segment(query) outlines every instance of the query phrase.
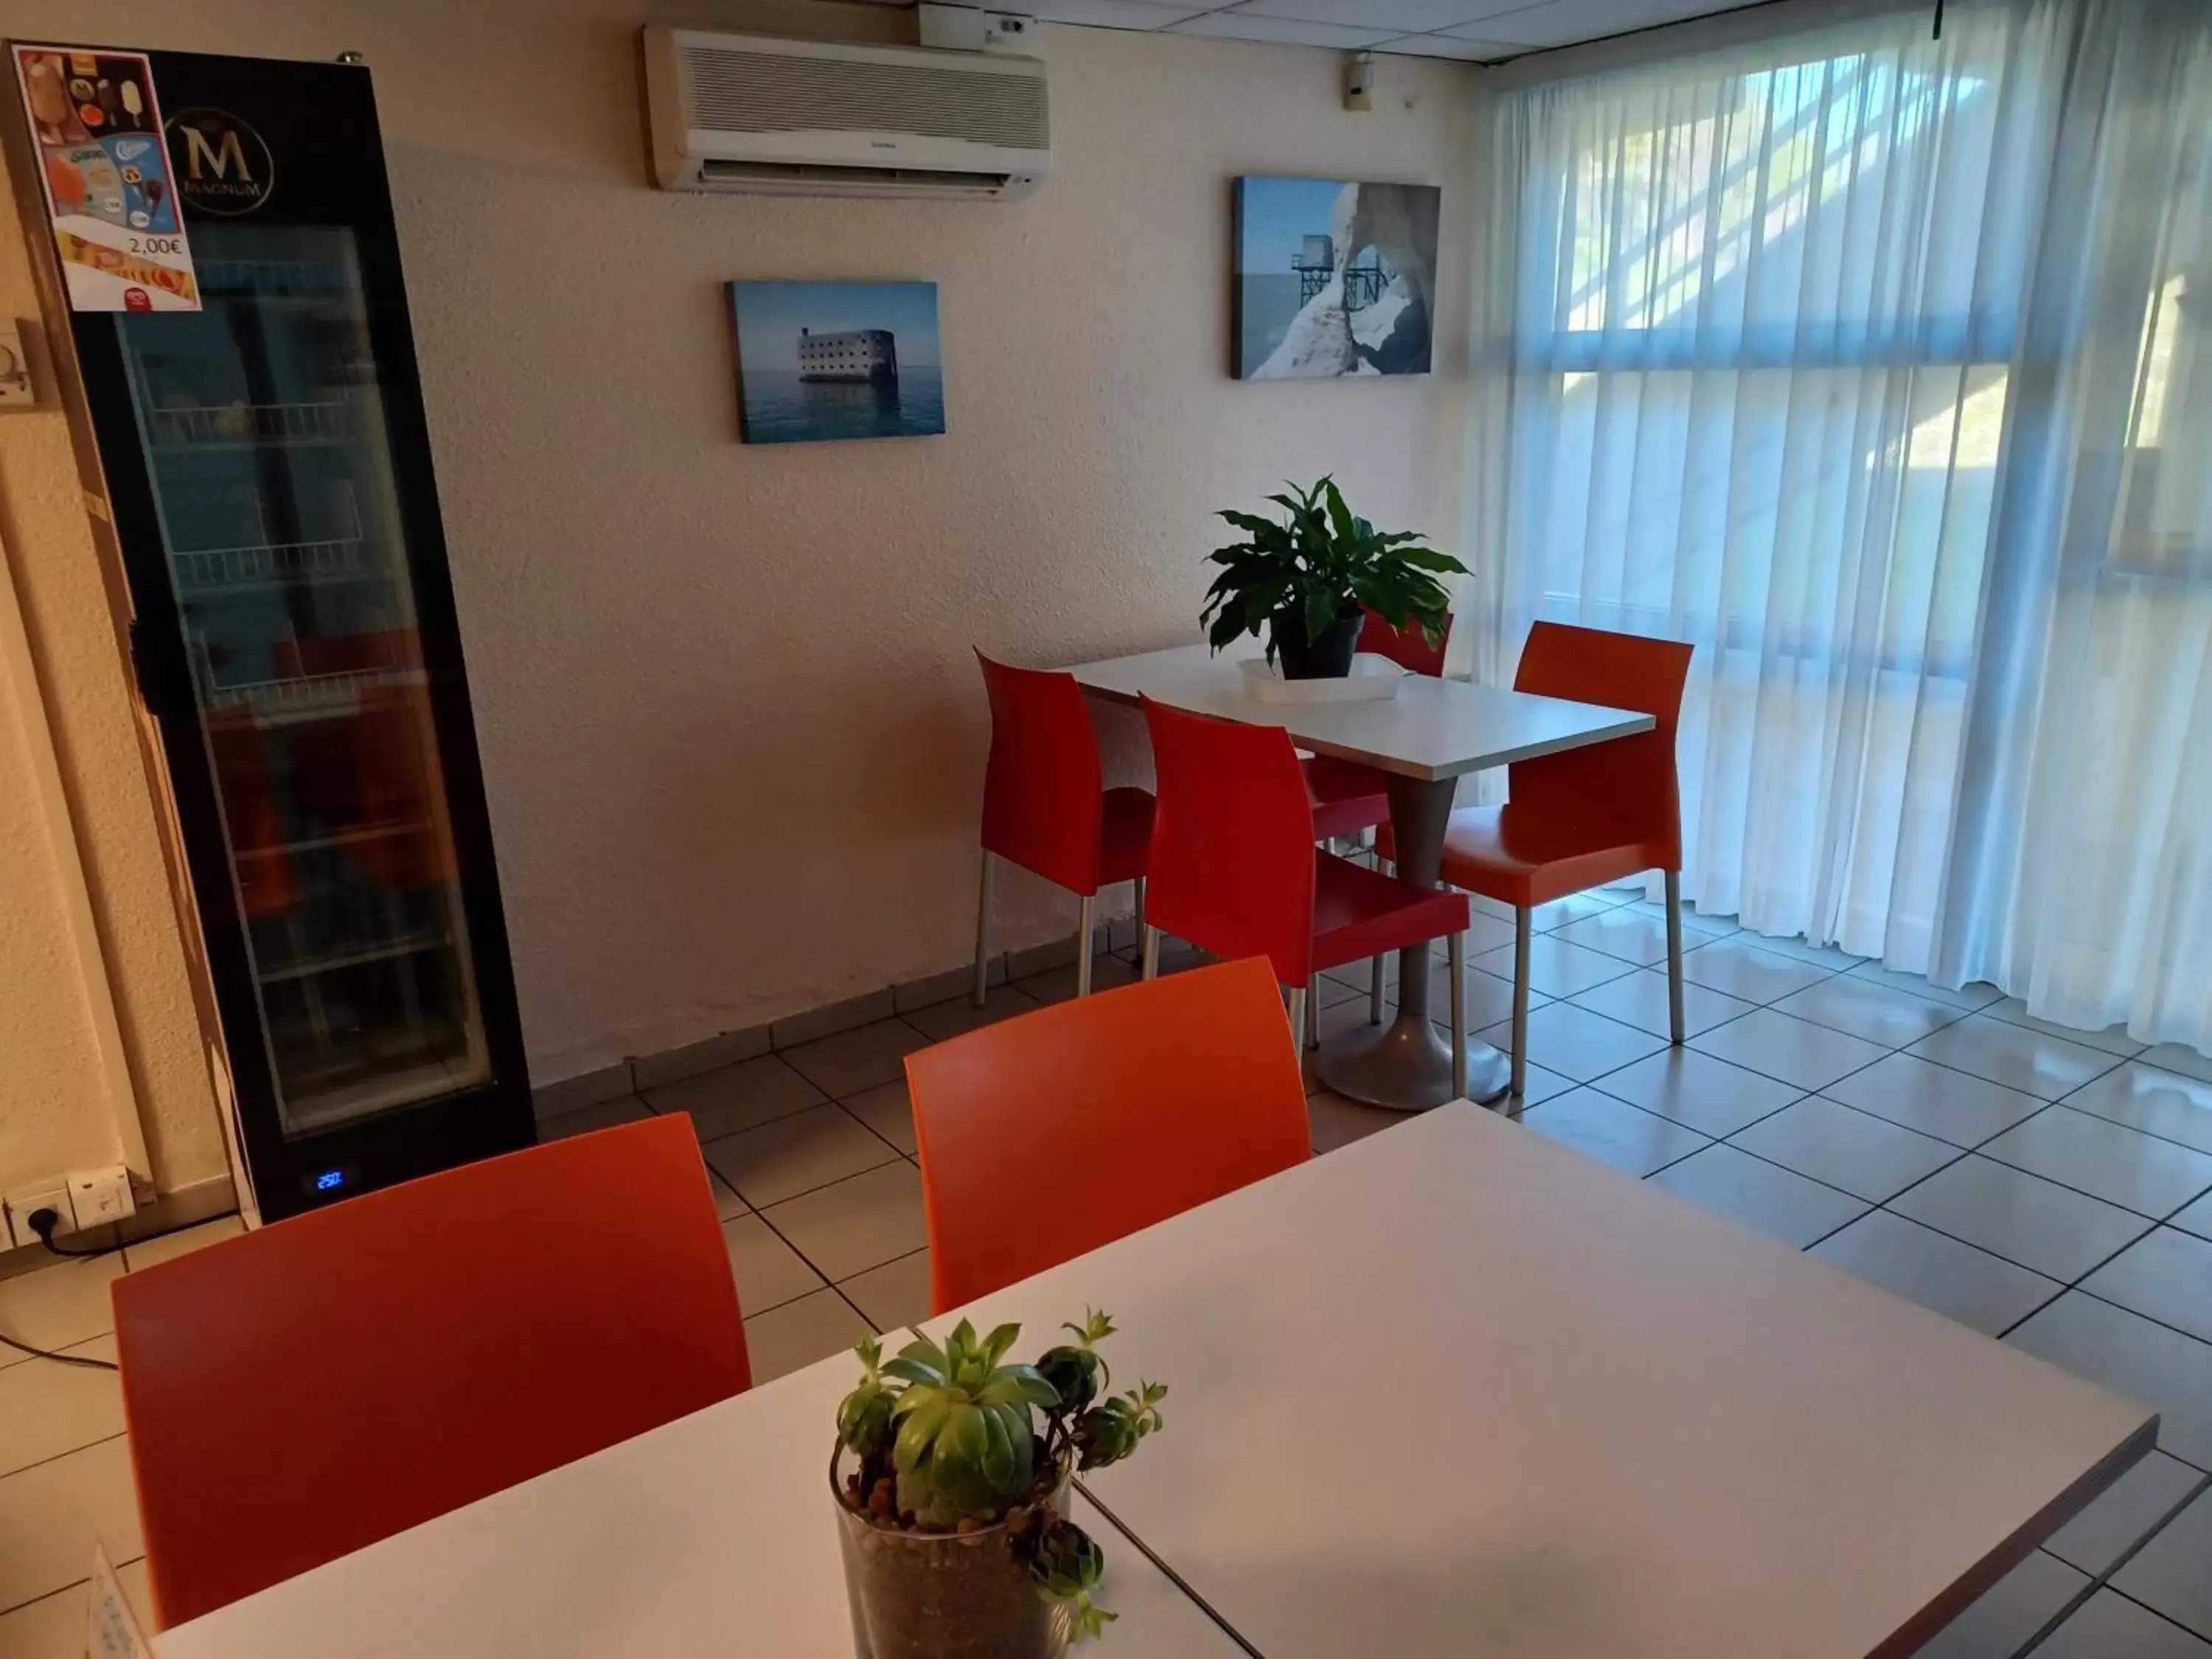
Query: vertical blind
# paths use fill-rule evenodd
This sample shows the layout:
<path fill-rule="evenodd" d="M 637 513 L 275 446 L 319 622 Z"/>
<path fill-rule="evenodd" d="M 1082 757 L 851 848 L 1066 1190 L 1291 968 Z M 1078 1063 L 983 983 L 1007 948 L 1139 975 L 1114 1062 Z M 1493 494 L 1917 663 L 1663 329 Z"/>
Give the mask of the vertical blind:
<path fill-rule="evenodd" d="M 2202 344 L 2212 316 L 2212 9 L 2188 0 L 1954 0 L 1940 40 L 1915 12 L 1510 94 L 1499 100 L 1486 152 L 1491 214 L 1477 337 L 1484 362 L 1473 536 L 1498 634 L 1477 660 L 1502 664 L 1538 616 L 1687 640 L 1698 647 L 1680 742 L 1688 896 L 1765 933 L 1802 934 L 1947 981 L 1992 978 L 2051 1018 L 2212 1047 L 2212 368 Z"/>

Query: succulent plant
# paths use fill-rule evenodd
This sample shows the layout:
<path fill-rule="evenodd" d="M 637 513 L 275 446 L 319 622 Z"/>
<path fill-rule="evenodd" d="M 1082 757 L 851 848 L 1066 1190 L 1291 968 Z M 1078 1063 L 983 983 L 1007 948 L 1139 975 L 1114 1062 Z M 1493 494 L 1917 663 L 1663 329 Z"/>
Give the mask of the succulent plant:
<path fill-rule="evenodd" d="M 1037 1369 L 1054 1387 L 1065 1413 L 1079 1413 L 1090 1407 L 1102 1389 L 1110 1386 L 1110 1371 L 1093 1345 L 1115 1333 L 1110 1316 L 1086 1309 L 1084 1324 L 1065 1323 L 1062 1328 L 1076 1333 L 1076 1344 L 1058 1346 L 1047 1351 L 1036 1362 Z"/>
<path fill-rule="evenodd" d="M 1115 1620 L 1118 1615 L 1097 1605 L 1091 1597 L 1104 1568 L 1103 1553 L 1087 1533 L 1073 1522 L 1057 1519 L 1044 1531 L 1030 1571 L 1041 1594 L 1049 1600 L 1069 1605 L 1074 1641 L 1103 1635 L 1104 1625 Z"/>
<path fill-rule="evenodd" d="M 1073 1443 L 1079 1454 L 1079 1468 L 1085 1471 L 1110 1465 L 1130 1455 L 1144 1437 L 1164 1426 L 1157 1406 L 1168 1392 L 1167 1385 L 1141 1382 L 1138 1388 L 1107 1399 L 1076 1418 L 1072 1432 Z"/>
<path fill-rule="evenodd" d="M 1110 1371 L 1095 1346 L 1115 1332 L 1109 1315 L 1086 1309 L 1083 1323 L 1065 1325 L 1075 1340 L 1049 1349 L 1035 1364 L 1003 1363 L 1020 1329 L 1005 1323 L 981 1338 L 965 1319 L 939 1344 L 920 1333 L 889 1362 L 873 1336 L 856 1346 L 864 1375 L 837 1411 L 837 1439 L 860 1461 L 845 1489 L 848 1501 L 878 1525 L 933 1531 L 963 1530 L 1006 1519 L 1010 1546 L 1025 1559 L 1040 1595 L 1068 1605 L 1075 1639 L 1098 1635 L 1115 1616 L 1091 1599 L 1103 1568 L 1103 1554 L 1088 1534 L 1055 1513 L 1051 1500 L 1070 1462 L 1086 1470 L 1117 1462 L 1163 1425 L 1158 1407 L 1167 1387 L 1147 1382 L 1119 1395 L 1109 1395 Z"/>
<path fill-rule="evenodd" d="M 1003 1324 L 979 1340 L 971 1323 L 963 1319 L 942 1346 L 918 1334 L 883 1371 L 908 1382 L 891 1409 L 896 1431 L 892 1451 L 899 1508 L 927 1526 L 955 1525 L 963 1517 L 988 1522 L 1032 1492 L 1036 1479 L 1031 1408 L 1050 1409 L 1059 1404 L 1058 1395 L 1034 1365 L 999 1363 L 1020 1333 L 1018 1324 Z"/>

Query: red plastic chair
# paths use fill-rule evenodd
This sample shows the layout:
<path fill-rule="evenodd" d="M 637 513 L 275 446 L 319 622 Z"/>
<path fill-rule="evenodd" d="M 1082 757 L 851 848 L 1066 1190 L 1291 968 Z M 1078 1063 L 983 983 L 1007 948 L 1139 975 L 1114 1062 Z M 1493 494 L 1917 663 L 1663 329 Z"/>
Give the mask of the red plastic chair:
<path fill-rule="evenodd" d="M 1146 699 L 1158 787 L 1151 870 L 1151 908 L 1145 935 L 1145 978 L 1156 975 L 1159 935 L 1164 930 L 1224 958 L 1264 954 L 1289 992 L 1291 1030 L 1300 1033 L 1312 975 L 1338 964 L 1445 937 L 1450 968 L 1455 1088 L 1466 1092 L 1462 954 L 1470 911 L 1463 894 L 1413 885 L 1316 848 L 1314 820 L 1294 748 L 1283 728 L 1228 722 L 1170 708 Z"/>
<path fill-rule="evenodd" d="M 991 708 L 993 732 L 984 789 L 974 994 L 975 1006 L 984 1006 L 988 987 L 988 945 L 994 856 L 1010 860 L 1079 895 L 1078 995 L 1091 994 L 1095 897 L 1100 888 L 1126 880 L 1134 884 L 1137 915 L 1141 921 L 1154 797 L 1141 787 L 1104 788 L 1095 732 L 1079 687 L 1072 673 L 1014 668 L 977 653 Z"/>
<path fill-rule="evenodd" d="M 1655 868 L 1665 872 L 1671 1042 L 1684 1042 L 1680 904 L 1680 829 L 1675 754 L 1677 721 L 1693 647 L 1684 643 L 1539 621 L 1530 629 L 1513 684 L 1517 690 L 1649 713 L 1656 721 L 1653 731 L 1510 765 L 1510 799 L 1504 806 L 1462 809 L 1450 817 L 1442 865 L 1443 881 L 1516 908 L 1516 964 L 1510 1092 L 1520 1097 L 1525 1084 L 1531 908 L 1550 901 Z"/>
<path fill-rule="evenodd" d="M 689 1121 L 667 1116 L 553 1143 L 362 1195 L 116 1279 L 112 1291 L 126 1421 L 155 1604 L 167 1628 L 410 1527 L 744 1390 L 750 1381 L 743 1327 L 713 1196 Z"/>
<path fill-rule="evenodd" d="M 1269 965 L 1256 958 L 1193 970 L 1023 1015 L 911 1054 L 907 1060 L 932 1254 L 933 1307 L 943 1312 L 1307 1159 L 1311 1133 L 1299 1066 Z"/>

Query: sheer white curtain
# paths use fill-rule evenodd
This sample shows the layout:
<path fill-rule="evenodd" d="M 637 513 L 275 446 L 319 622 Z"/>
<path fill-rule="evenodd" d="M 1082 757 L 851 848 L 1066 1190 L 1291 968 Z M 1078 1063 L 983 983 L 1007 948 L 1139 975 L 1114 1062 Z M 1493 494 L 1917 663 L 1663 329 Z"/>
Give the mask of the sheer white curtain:
<path fill-rule="evenodd" d="M 1948 979 L 1993 977 L 2051 1017 L 2212 1046 L 2212 679 L 2207 674 L 2212 365 L 2196 347 L 2212 297 L 2204 212 L 2212 9 L 2196 0 L 1954 0 L 1939 40 L 1923 10 L 1504 96 L 1488 143 L 1488 272 L 1476 328 L 1482 400 L 1472 532 L 1492 636 L 1475 645 L 1478 670 L 1500 676 L 1536 616 L 1673 636 L 1698 646 L 1682 733 L 1686 893 L 1700 908 Z"/>

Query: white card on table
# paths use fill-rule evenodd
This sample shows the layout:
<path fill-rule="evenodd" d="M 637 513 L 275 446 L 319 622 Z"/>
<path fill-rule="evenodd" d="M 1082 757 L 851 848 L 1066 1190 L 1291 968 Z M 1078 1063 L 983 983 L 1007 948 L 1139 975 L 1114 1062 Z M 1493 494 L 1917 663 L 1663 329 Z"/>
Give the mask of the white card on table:
<path fill-rule="evenodd" d="M 154 1655 L 102 1544 L 96 1544 L 88 1603 L 86 1659 L 154 1659 Z"/>

